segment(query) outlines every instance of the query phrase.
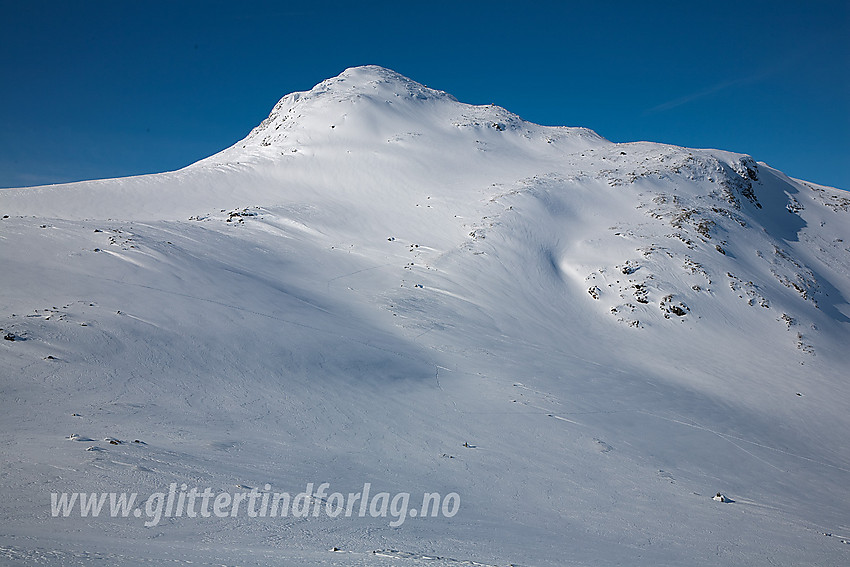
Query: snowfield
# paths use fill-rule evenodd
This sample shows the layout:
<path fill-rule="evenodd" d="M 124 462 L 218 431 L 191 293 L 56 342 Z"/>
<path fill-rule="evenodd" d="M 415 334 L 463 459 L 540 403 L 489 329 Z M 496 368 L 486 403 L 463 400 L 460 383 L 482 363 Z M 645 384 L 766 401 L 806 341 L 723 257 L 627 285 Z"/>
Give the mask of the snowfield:
<path fill-rule="evenodd" d="M 0 561 L 6 564 L 463 566 L 670 565 L 837 565 L 850 563 L 850 349 L 850 193 L 793 179 L 747 155 L 642 142 L 615 145 L 588 129 L 536 126 L 497 106 L 470 106 L 379 66 L 352 68 L 306 92 L 286 95 L 244 141 L 174 173 L 0 191 L 0 373 L 2 396 L 0 459 Z M 167 492 L 172 483 L 220 492 L 270 490 L 295 494 L 327 482 L 331 492 L 409 492 L 411 508 L 427 493 L 458 493 L 461 507 L 453 517 L 360 517 L 164 517 L 153 527 L 142 517 L 51 516 L 52 493 Z"/>

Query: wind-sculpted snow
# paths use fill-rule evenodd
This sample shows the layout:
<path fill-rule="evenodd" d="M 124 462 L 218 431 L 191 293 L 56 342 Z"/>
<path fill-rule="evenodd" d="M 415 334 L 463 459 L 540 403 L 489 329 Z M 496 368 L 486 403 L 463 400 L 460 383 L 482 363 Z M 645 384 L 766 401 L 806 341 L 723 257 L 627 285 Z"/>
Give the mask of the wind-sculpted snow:
<path fill-rule="evenodd" d="M 139 177 L 0 191 L 0 345 L 3 417 L 0 559 L 10 564 L 160 563 L 326 565 L 819 565 L 847 563 L 850 466 L 847 374 L 850 327 L 850 201 L 846 192 L 791 179 L 751 156 L 644 142 L 613 144 L 588 129 L 533 125 L 497 105 L 472 106 L 378 66 L 354 68 L 305 92 L 284 96 L 265 121 L 232 147 L 180 171 Z M 162 492 L 173 483 L 224 493 L 266 486 L 293 494 L 324 482 L 343 495 L 371 484 L 376 493 L 458 493 L 461 509 L 452 517 L 409 517 L 400 525 L 380 516 L 170 517 L 147 527 L 142 517 L 51 517 L 51 493 Z"/>

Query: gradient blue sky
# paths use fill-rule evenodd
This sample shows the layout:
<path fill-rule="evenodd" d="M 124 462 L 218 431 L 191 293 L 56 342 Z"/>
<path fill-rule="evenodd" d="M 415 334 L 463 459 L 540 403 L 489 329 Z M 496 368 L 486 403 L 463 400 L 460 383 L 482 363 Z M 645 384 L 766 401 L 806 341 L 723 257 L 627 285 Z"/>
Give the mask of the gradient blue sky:
<path fill-rule="evenodd" d="M 234 144 L 266 116 L 277 100 L 291 91 L 305 90 L 353 65 L 380 64 L 473 104 L 496 103 L 535 123 L 588 127 L 616 142 L 648 140 L 694 147 L 712 147 L 747 153 L 795 177 L 850 190 L 850 1 L 801 2 L 763 1 L 590 2 L 375 2 L 145 1 L 97 0 L 53 2 L 0 0 L 0 188 L 156 172 L 179 168 Z"/>

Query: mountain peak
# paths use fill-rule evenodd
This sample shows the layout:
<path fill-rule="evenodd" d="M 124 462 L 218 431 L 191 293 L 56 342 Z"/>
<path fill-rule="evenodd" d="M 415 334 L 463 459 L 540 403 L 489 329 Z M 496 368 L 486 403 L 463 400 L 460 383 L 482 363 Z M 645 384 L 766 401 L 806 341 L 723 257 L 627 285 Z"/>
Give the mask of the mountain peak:
<path fill-rule="evenodd" d="M 586 128 L 546 127 L 526 122 L 515 114 L 494 104 L 473 105 L 460 102 L 449 93 L 428 87 L 390 69 L 374 65 L 347 68 L 337 76 L 324 80 L 308 91 L 296 92 L 284 96 L 274 107 L 268 117 L 243 140 L 204 163 L 232 162 L 247 159 L 247 155 L 280 156 L 320 147 L 336 147 L 342 142 L 347 147 L 380 144 L 401 138 L 418 138 L 421 143 L 428 139 L 427 132 L 436 134 L 433 139 L 443 139 L 447 136 L 482 148 L 513 147 L 521 140 L 535 140 L 555 150 L 608 142 Z"/>
<path fill-rule="evenodd" d="M 455 97 L 443 91 L 432 89 L 413 80 L 393 70 L 376 65 L 367 65 L 348 68 L 337 76 L 328 79 L 315 86 L 309 93 L 315 96 L 327 93 L 340 94 L 362 94 L 402 96 L 421 100 L 430 99 L 445 99 L 456 101 Z"/>

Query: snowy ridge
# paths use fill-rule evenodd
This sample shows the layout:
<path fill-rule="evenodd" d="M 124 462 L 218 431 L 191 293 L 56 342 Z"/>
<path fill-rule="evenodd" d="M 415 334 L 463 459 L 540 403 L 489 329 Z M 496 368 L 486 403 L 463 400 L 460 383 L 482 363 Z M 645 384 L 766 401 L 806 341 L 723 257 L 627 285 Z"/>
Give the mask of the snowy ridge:
<path fill-rule="evenodd" d="M 458 128 L 492 128 L 499 131 L 524 129 L 523 134 L 529 136 L 532 129 L 538 130 L 543 127 L 527 123 L 516 115 L 498 106 L 490 105 L 478 107 L 459 103 L 455 97 L 443 91 L 434 90 L 411 80 L 393 71 L 375 66 L 367 66 L 348 69 L 338 76 L 322 82 L 308 92 L 294 93 L 285 96 L 276 104 L 268 118 L 252 131 L 241 144 L 242 150 L 255 145 L 285 147 L 288 135 L 294 131 L 296 135 L 305 121 L 299 120 L 312 114 L 323 121 L 338 116 L 337 122 L 329 125 L 333 129 L 340 127 L 343 132 L 349 119 L 361 120 L 349 129 L 355 129 L 358 137 L 363 136 L 362 122 L 365 114 L 370 115 L 372 127 L 379 127 L 385 122 L 397 128 L 398 121 L 408 122 L 412 127 L 421 127 L 426 123 L 422 116 L 430 114 L 438 120 L 450 116 L 448 123 Z M 573 134 L 601 140 L 594 132 L 583 128 L 548 128 L 552 131 L 568 131 Z"/>
<path fill-rule="evenodd" d="M 844 563 L 847 555 L 850 401 L 845 376 L 850 357 L 850 197 L 847 192 L 795 180 L 747 155 L 642 142 L 614 144 L 587 129 L 532 125 L 499 106 L 471 106 L 381 67 L 350 68 L 306 92 L 286 95 L 244 141 L 179 171 L 139 177 L 0 191 L 0 322 L 5 442 L 0 448 L 5 480 L 0 512 L 13 521 L 0 535 L 0 557 L 14 562 L 141 564 L 178 558 L 200 563 L 331 565 L 614 565 L 815 565 Z M 221 491 L 266 485 L 296 493 L 311 481 L 348 493 L 371 481 L 376 490 L 460 493 L 462 508 L 454 518 L 412 518 L 394 528 L 383 518 L 170 518 L 150 529 L 134 518 L 50 518 L 51 491 L 133 491 L 148 495 L 174 482 Z"/>

